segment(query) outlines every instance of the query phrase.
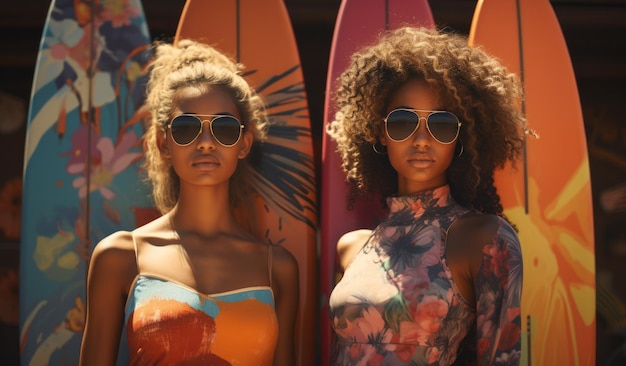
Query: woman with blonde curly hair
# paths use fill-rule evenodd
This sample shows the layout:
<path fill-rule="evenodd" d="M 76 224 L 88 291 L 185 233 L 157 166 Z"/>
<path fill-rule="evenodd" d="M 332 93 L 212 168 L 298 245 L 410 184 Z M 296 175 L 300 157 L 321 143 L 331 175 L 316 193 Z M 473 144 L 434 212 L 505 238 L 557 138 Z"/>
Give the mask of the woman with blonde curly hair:
<path fill-rule="evenodd" d="M 348 68 L 341 74 L 335 96 L 337 111 L 335 120 L 328 125 L 327 132 L 337 143 L 347 178 L 354 185 L 348 203 L 362 197 L 379 197 L 386 200 L 389 215 L 373 230 L 359 230 L 342 235 L 338 243 L 338 259 L 345 273 L 332 292 L 329 302 L 334 335 L 332 365 L 384 364 L 389 365 L 449 365 L 453 364 L 518 365 L 520 358 L 522 264 L 521 249 L 515 228 L 506 220 L 494 182 L 494 170 L 516 160 L 521 154 L 526 126 L 519 108 L 521 88 L 516 77 L 480 48 L 469 46 L 464 36 L 432 29 L 406 27 L 383 33 L 379 41 L 355 53 Z"/>
<path fill-rule="evenodd" d="M 247 204 L 253 187 L 247 182 L 249 165 L 246 160 L 258 142 L 264 140 L 267 120 L 262 100 L 240 75 L 241 67 L 211 46 L 189 40 L 180 40 L 176 44 L 160 43 L 156 45 L 148 86 L 147 104 L 151 117 L 145 141 L 146 150 L 145 165 L 153 190 L 154 201 L 163 216 L 130 232 L 117 232 L 105 238 L 95 247 L 88 272 L 87 317 L 81 352 L 81 365 L 134 364 L 166 365 L 177 364 L 200 365 L 290 365 L 294 363 L 293 331 L 298 302 L 298 271 L 296 259 L 284 247 L 268 245 L 251 234 L 246 223 L 239 222 L 233 208 Z"/>

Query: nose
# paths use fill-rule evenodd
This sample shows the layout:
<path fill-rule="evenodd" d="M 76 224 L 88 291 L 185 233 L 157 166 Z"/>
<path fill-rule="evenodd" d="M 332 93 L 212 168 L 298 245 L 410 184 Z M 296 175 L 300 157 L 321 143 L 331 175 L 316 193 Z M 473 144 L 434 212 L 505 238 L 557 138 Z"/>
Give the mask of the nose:
<path fill-rule="evenodd" d="M 197 139 L 197 148 L 200 150 L 212 150 L 216 148 L 216 142 L 210 130 L 210 121 L 206 120 L 202 122 L 201 129 L 200 133 Z"/>
<path fill-rule="evenodd" d="M 427 118 L 419 116 L 419 122 L 418 127 L 414 133 L 412 137 L 414 146 L 429 146 L 431 142 L 430 139 L 430 135 L 427 129 Z"/>

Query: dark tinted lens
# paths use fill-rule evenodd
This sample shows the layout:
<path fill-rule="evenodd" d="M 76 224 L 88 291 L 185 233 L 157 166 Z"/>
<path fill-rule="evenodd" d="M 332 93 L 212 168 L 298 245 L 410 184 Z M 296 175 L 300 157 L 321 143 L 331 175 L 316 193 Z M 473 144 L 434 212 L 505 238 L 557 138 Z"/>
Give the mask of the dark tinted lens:
<path fill-rule="evenodd" d="M 447 112 L 433 112 L 428 118 L 428 128 L 434 138 L 443 143 L 450 143 L 454 141 L 458 134 L 459 130 L 459 121 L 454 114 Z"/>
<path fill-rule="evenodd" d="M 419 121 L 418 117 L 414 112 L 405 110 L 393 110 L 387 117 L 386 127 L 388 136 L 393 140 L 398 141 L 402 141 L 410 137 L 417 127 Z"/>
<path fill-rule="evenodd" d="M 233 117 L 227 116 L 222 117 L 218 117 L 214 119 L 211 125 L 213 136 L 222 144 L 226 146 L 230 146 L 235 144 L 239 140 L 241 131 L 241 126 L 238 120 Z"/>
<path fill-rule="evenodd" d="M 172 137 L 176 143 L 181 145 L 185 145 L 189 144 L 198 136 L 201 129 L 201 122 L 198 117 L 187 115 L 176 116 L 172 121 L 171 126 L 171 131 Z"/>

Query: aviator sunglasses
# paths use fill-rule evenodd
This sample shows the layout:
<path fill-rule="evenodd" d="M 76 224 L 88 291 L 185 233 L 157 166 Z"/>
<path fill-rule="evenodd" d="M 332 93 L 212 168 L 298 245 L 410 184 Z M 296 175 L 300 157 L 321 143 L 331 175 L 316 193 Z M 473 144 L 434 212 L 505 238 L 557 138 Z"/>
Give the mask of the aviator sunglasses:
<path fill-rule="evenodd" d="M 186 146 L 194 142 L 201 133 L 204 122 L 208 122 L 211 134 L 218 143 L 225 147 L 230 147 L 236 144 L 240 139 L 244 127 L 238 119 L 229 115 L 213 115 L 191 114 L 182 114 L 173 118 L 167 127 L 170 129 L 172 137 L 175 143 L 181 146 Z"/>
<path fill-rule="evenodd" d="M 399 108 L 391 111 L 384 120 L 385 122 L 385 129 L 388 137 L 395 142 L 401 142 L 406 140 L 413 135 L 418 128 L 419 124 L 422 119 L 426 120 L 426 126 L 428 131 L 433 138 L 440 143 L 445 144 L 449 144 L 455 141 L 459 134 L 461 123 L 455 115 L 450 112 L 442 111 L 419 110 L 413 109 Z M 430 112 L 427 117 L 420 117 L 416 112 Z"/>

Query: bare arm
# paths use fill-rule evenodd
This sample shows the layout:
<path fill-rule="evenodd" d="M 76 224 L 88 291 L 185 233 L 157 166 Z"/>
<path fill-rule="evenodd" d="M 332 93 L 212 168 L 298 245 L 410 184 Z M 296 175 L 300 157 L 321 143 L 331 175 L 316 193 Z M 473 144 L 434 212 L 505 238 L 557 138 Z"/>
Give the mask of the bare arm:
<path fill-rule="evenodd" d="M 337 242 L 337 262 L 339 267 L 338 270 L 343 274 L 349 265 L 359 252 L 372 234 L 372 230 L 366 229 L 361 229 L 345 233 Z"/>
<path fill-rule="evenodd" d="M 459 219 L 449 228 L 446 249 L 446 257 L 459 291 L 468 302 L 475 303 L 477 342 L 464 357 L 472 357 L 461 361 L 469 364 L 488 365 L 498 364 L 519 365 L 521 349 L 521 297 L 523 269 L 520 244 L 516 233 L 503 219 L 494 215 L 472 214 Z"/>
<path fill-rule="evenodd" d="M 118 232 L 102 240 L 95 248 L 91 258 L 87 281 L 87 311 L 85 327 L 81 348 L 80 361 L 80 366 L 115 365 L 122 326 L 124 318 L 124 309 L 127 291 L 136 273 L 135 255 L 131 235 L 127 232 Z"/>
<path fill-rule="evenodd" d="M 274 282 L 273 289 L 276 296 L 276 310 L 279 326 L 278 342 L 276 347 L 273 366 L 291 366 L 295 364 L 295 349 L 294 340 L 296 315 L 299 303 L 299 270 L 297 262 L 291 253 L 282 247 L 273 247 L 273 256 L 274 260 L 272 269 Z"/>

